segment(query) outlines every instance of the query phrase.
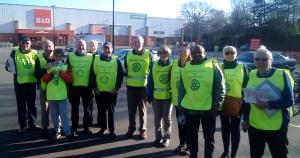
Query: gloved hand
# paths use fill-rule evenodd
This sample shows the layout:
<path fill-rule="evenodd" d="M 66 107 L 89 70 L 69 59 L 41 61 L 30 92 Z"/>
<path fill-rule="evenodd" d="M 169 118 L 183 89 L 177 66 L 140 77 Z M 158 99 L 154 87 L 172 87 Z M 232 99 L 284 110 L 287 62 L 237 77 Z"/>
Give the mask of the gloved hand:
<path fill-rule="evenodd" d="M 150 103 L 152 103 L 153 99 L 153 97 L 151 96 L 147 96 L 147 101 Z"/>

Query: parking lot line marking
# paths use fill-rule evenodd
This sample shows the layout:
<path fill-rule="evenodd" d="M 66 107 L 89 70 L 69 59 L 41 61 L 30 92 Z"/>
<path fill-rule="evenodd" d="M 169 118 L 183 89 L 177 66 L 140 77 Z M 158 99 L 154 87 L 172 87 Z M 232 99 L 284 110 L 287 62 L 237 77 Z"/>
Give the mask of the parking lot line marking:
<path fill-rule="evenodd" d="M 300 128 L 300 125 L 288 124 L 291 126 L 298 128 Z"/>

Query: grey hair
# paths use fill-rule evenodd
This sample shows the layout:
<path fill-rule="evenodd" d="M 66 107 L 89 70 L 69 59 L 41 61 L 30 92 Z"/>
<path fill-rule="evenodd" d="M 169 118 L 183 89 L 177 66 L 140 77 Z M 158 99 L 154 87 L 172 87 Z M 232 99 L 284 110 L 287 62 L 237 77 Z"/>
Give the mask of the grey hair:
<path fill-rule="evenodd" d="M 142 36 L 138 35 L 137 38 L 141 43 L 144 43 L 144 38 Z"/>
<path fill-rule="evenodd" d="M 50 40 L 45 40 L 43 43 L 43 48 L 49 44 L 52 44 L 54 47 L 54 43 Z"/>
<path fill-rule="evenodd" d="M 255 57 L 256 57 L 258 53 L 263 53 L 267 55 L 268 59 L 273 60 L 272 57 L 272 53 L 265 47 L 267 46 L 262 45 L 256 50 Z"/>
<path fill-rule="evenodd" d="M 85 41 L 86 40 L 81 39 L 77 39 L 76 42 L 76 47 L 79 43 L 80 41 L 83 45 L 86 51 L 87 48 L 87 45 Z"/>
<path fill-rule="evenodd" d="M 225 46 L 223 49 L 223 53 L 224 53 L 229 50 L 233 50 L 236 55 L 237 51 L 235 47 L 233 46 Z"/>

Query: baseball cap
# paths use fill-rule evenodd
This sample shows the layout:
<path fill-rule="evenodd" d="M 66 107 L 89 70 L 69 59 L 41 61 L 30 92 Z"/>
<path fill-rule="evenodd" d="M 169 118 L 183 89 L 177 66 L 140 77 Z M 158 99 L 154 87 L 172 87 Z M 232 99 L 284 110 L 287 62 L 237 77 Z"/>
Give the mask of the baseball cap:
<path fill-rule="evenodd" d="M 109 42 L 105 42 L 103 45 L 103 47 L 112 47 L 112 44 Z"/>
<path fill-rule="evenodd" d="M 20 39 L 21 42 L 30 41 L 31 41 L 30 37 L 26 36 L 22 36 Z"/>

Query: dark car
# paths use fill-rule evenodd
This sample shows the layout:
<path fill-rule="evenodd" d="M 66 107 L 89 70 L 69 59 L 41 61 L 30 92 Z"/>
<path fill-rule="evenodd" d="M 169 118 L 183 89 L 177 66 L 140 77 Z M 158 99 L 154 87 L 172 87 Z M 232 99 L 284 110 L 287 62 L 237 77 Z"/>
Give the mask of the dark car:
<path fill-rule="evenodd" d="M 126 70 L 124 66 L 124 58 L 127 53 L 133 49 L 127 48 L 129 49 L 124 49 L 118 50 L 113 52 L 113 55 L 118 56 L 119 59 L 122 65 L 124 73 L 126 74 Z M 155 61 L 159 59 L 158 55 L 157 57 L 157 52 L 153 50 L 150 50 L 151 53 L 153 57 L 154 62 Z"/>
<path fill-rule="evenodd" d="M 68 52 L 74 52 L 76 48 L 75 44 L 71 44 L 69 45 L 68 45 L 65 47 L 65 51 Z"/>
<path fill-rule="evenodd" d="M 294 59 L 292 59 L 281 54 L 281 52 L 277 51 L 272 51 L 272 53 L 273 61 L 272 66 L 277 68 L 288 69 L 292 72 L 296 69 L 296 60 Z M 241 63 L 246 65 L 249 69 L 253 69 L 255 68 L 254 59 L 254 51 L 250 51 L 246 52 L 243 52 L 238 55 L 237 58 L 238 63 Z"/>

